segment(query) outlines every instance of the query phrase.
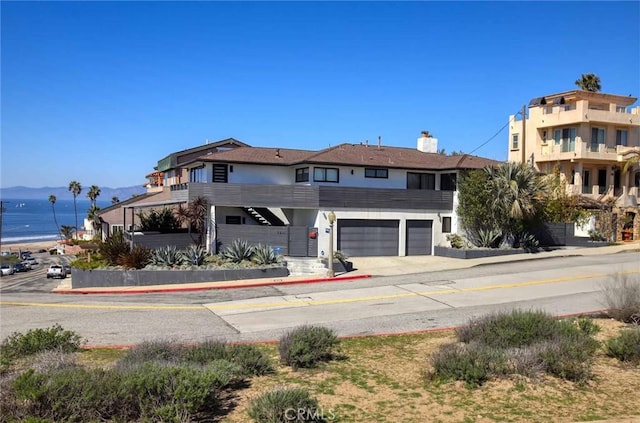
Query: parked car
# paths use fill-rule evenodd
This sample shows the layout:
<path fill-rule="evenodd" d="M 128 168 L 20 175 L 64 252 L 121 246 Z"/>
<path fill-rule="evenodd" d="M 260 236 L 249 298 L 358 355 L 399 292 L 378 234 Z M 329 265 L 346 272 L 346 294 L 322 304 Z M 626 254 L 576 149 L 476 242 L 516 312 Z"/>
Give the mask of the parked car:
<path fill-rule="evenodd" d="M 26 258 L 31 257 L 32 252 L 30 251 L 23 251 L 22 253 L 21 251 L 20 258 L 23 260 L 28 259 Z"/>
<path fill-rule="evenodd" d="M 30 263 L 31 265 L 35 265 L 39 263 L 36 258 L 30 256 L 23 261 Z"/>
<path fill-rule="evenodd" d="M 1 276 L 5 276 L 14 274 L 14 270 L 13 266 L 5 264 L 1 264 L 3 265 L 0 265 L 0 274 Z"/>
<path fill-rule="evenodd" d="M 28 261 L 24 261 L 20 263 L 28 270 L 31 270 L 32 268 L 32 267 L 31 263 L 27 262 Z"/>
<path fill-rule="evenodd" d="M 72 271 L 72 269 L 70 265 L 66 264 L 62 266 L 65 270 L 67 275 L 70 275 Z"/>
<path fill-rule="evenodd" d="M 28 270 L 24 264 L 19 262 L 13 265 L 14 271 L 15 272 L 25 272 Z"/>

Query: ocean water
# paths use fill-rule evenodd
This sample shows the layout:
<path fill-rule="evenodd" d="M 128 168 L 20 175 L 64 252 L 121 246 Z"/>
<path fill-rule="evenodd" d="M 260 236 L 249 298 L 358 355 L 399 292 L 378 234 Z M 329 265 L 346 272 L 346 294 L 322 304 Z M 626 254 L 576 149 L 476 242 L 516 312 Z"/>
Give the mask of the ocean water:
<path fill-rule="evenodd" d="M 6 244 L 54 240 L 59 239 L 58 230 L 55 222 L 51 203 L 47 200 L 3 199 L 2 223 L 0 244 Z M 55 204 L 55 213 L 59 225 L 75 226 L 75 217 L 73 200 L 58 200 Z M 91 202 L 87 199 L 77 199 L 78 229 L 81 230 Z M 110 205 L 110 201 L 103 201 L 97 200 L 97 206 L 104 208 Z"/>

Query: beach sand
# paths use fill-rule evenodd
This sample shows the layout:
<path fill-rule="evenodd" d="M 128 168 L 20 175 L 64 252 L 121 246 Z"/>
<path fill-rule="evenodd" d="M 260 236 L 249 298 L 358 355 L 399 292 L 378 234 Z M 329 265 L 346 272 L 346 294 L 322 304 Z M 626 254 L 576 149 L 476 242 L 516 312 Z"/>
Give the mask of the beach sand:
<path fill-rule="evenodd" d="M 49 251 L 49 249 L 54 248 L 58 245 L 58 241 L 37 241 L 33 242 L 25 242 L 19 243 L 3 244 L 0 246 L 0 250 L 3 252 L 7 251 L 11 253 L 18 253 L 22 251 L 31 251 L 32 253 L 36 253 L 42 249 Z"/>

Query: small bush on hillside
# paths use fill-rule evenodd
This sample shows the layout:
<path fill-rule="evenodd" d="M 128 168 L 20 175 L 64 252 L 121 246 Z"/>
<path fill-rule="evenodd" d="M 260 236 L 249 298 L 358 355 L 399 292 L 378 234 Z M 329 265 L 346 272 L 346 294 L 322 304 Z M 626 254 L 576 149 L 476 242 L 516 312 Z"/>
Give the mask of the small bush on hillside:
<path fill-rule="evenodd" d="M 634 327 L 634 328 L 622 331 L 617 337 L 607 340 L 605 346 L 606 354 L 621 361 L 635 365 L 640 365 L 640 327 Z"/>
<path fill-rule="evenodd" d="M 325 417 L 332 418 L 334 416 L 323 416 L 322 410 L 318 407 L 318 401 L 310 395 L 306 389 L 294 387 L 280 387 L 269 391 L 251 400 L 247 410 L 249 417 L 258 423 L 313 422 L 325 422 Z"/>
<path fill-rule="evenodd" d="M 622 274 L 618 273 L 602 285 L 603 302 L 608 309 L 608 314 L 615 319 L 627 323 L 639 323 L 634 321 L 636 319 L 640 320 L 640 275 Z"/>
<path fill-rule="evenodd" d="M 332 330 L 324 327 L 314 326 L 301 326 L 290 331 L 281 338 L 279 342 L 279 352 L 281 361 L 285 364 L 289 365 L 295 369 L 316 367 L 321 362 L 329 361 L 334 358 L 334 349 L 338 346 L 339 342 L 338 338 Z"/>
<path fill-rule="evenodd" d="M 30 367 L 39 373 L 46 373 L 52 371 L 56 371 L 70 369 L 79 367 L 76 353 L 70 352 L 66 352 L 59 349 L 47 350 L 36 354 L 30 364 Z"/>
<path fill-rule="evenodd" d="M 244 344 L 234 345 L 219 341 L 208 341 L 189 347 L 185 352 L 185 361 L 201 364 L 205 364 L 217 360 L 225 360 L 239 367 L 242 375 L 246 376 L 263 375 L 273 372 L 274 368 L 270 358 L 255 345 Z"/>
<path fill-rule="evenodd" d="M 466 244 L 464 239 L 461 235 L 457 234 L 448 234 L 446 238 L 449 242 L 452 248 L 459 249 L 465 248 Z"/>
<path fill-rule="evenodd" d="M 78 351 L 84 342 L 83 338 L 75 332 L 64 330 L 58 323 L 51 327 L 43 329 L 39 328 L 30 330 L 25 333 L 20 333 L 16 332 L 10 335 L 4 340 L 0 346 L 0 354 L 4 360 L 12 360 L 19 357 L 36 354 L 44 351 L 59 350 L 65 352 L 71 352 Z"/>
<path fill-rule="evenodd" d="M 459 380 L 464 381 L 468 387 L 477 387 L 482 385 L 487 381 L 496 373 L 501 374 L 505 372 L 507 361 L 504 351 L 478 343 L 466 344 L 457 344 L 449 346 L 440 349 L 430 357 L 433 370 L 427 374 L 428 379 L 442 381 L 452 381 Z"/>
<path fill-rule="evenodd" d="M 99 254 L 92 254 L 89 261 L 87 257 L 81 257 L 71 261 L 69 264 L 72 268 L 83 270 L 90 270 L 108 267 L 109 263 Z"/>
<path fill-rule="evenodd" d="M 119 366 L 135 366 L 150 362 L 156 362 L 177 363 L 181 361 L 185 355 L 185 349 L 178 343 L 165 340 L 157 340 L 153 341 L 146 341 L 136 345 L 127 351 L 127 352 L 119 361 Z"/>

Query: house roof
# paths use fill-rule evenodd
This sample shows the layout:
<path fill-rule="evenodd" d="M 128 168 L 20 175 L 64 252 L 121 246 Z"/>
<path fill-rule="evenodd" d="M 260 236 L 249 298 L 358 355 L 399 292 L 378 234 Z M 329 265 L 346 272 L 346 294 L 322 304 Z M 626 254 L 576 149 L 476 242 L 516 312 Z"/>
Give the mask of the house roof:
<path fill-rule="evenodd" d="M 106 207 L 99 210 L 98 215 L 120 208 L 127 205 L 145 200 L 157 195 L 161 193 L 158 192 L 151 193 L 144 193 L 119 202 Z"/>
<path fill-rule="evenodd" d="M 288 149 L 280 148 L 240 147 L 232 150 L 203 155 L 189 163 L 202 162 L 235 163 L 290 166 L 297 165 L 314 164 L 370 167 L 402 168 L 407 169 L 432 169 L 436 170 L 455 169 L 476 169 L 499 164 L 499 161 L 470 155 L 458 155 L 450 156 L 434 153 L 426 153 L 416 149 L 387 146 L 373 146 L 345 143 L 319 151 Z"/>
<path fill-rule="evenodd" d="M 637 101 L 637 97 L 620 95 L 616 94 L 611 94 L 599 92 L 594 92 L 583 90 L 572 90 L 563 92 L 550 94 L 532 99 L 529 103 L 529 107 L 533 107 L 550 104 L 560 104 L 560 100 L 567 102 L 583 99 L 592 99 L 615 103 L 621 106 L 627 106 L 631 105 Z"/>
<path fill-rule="evenodd" d="M 208 142 L 203 145 L 187 149 L 172 153 L 157 162 L 156 171 L 164 171 L 183 164 L 179 162 L 179 158 L 186 155 L 193 155 L 199 153 L 205 154 L 217 151 L 224 148 L 228 148 L 249 147 L 249 145 L 233 138 L 229 138 L 214 142 Z"/>

